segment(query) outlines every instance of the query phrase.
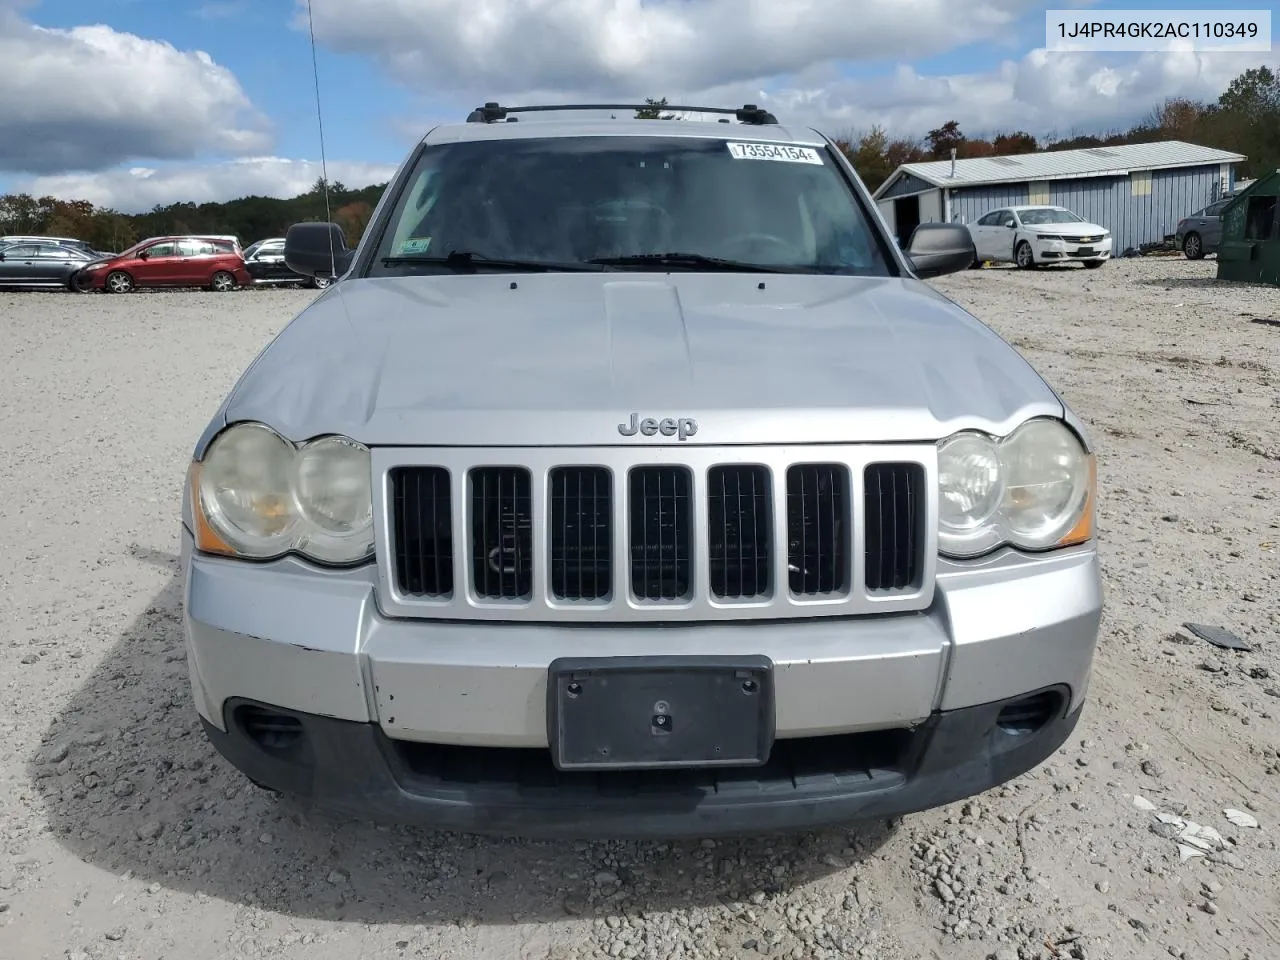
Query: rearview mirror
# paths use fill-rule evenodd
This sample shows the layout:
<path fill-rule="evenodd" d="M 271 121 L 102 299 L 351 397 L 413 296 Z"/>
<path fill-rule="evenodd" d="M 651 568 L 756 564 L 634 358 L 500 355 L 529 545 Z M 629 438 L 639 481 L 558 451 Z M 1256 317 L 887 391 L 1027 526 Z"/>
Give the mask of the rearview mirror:
<path fill-rule="evenodd" d="M 970 233 L 966 225 L 953 223 L 922 223 L 915 228 L 908 243 L 906 251 L 917 276 L 922 279 L 943 275 L 967 269 L 976 259 L 976 250 Z"/>
<path fill-rule="evenodd" d="M 330 222 L 305 222 L 295 224 L 289 228 L 286 236 L 283 254 L 286 265 L 293 271 L 304 276 L 331 278 L 342 276 L 349 269 L 355 252 L 347 248 L 344 232 L 338 224 Z"/>

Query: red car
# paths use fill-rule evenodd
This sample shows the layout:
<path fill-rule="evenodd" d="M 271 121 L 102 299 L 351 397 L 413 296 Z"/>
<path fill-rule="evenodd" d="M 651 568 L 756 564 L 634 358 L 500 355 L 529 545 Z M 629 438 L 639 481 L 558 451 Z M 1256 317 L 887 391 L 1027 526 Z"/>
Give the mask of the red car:
<path fill-rule="evenodd" d="M 253 283 L 238 243 L 233 238 L 192 235 L 148 238 L 112 258 L 87 266 L 77 277 L 77 285 L 81 290 L 96 289 L 114 293 L 127 293 L 138 287 L 203 287 L 220 293 Z"/>

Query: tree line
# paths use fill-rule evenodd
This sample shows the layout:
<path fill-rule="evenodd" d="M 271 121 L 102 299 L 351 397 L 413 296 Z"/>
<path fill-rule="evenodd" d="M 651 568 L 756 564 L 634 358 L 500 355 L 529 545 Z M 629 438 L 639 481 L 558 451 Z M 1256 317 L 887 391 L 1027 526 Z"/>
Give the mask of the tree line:
<path fill-rule="evenodd" d="M 967 137 L 954 119 L 919 137 L 893 137 L 881 126 L 832 138 L 873 191 L 902 163 L 949 159 L 953 147 L 958 158 L 1024 154 L 1052 150 L 1177 140 L 1238 152 L 1248 157 L 1237 172 L 1242 177 L 1258 176 L 1280 168 L 1280 75 L 1265 64 L 1239 74 L 1215 102 L 1168 97 L 1131 129 L 1089 134 L 1076 132 L 1062 139 L 1051 135 L 1040 140 L 1023 130 L 1001 131 L 985 137 Z M 119 251 L 148 236 L 190 233 L 234 234 L 245 244 L 269 236 L 282 236 L 293 222 L 325 219 L 325 181 L 319 178 L 307 192 L 289 199 L 249 196 L 222 203 L 177 202 L 137 214 L 125 214 L 84 201 L 16 194 L 0 196 L 0 234 L 40 234 L 81 238 L 97 249 Z M 359 240 L 386 183 L 351 189 L 336 181 L 329 183 L 329 201 L 333 219 L 342 226 L 352 246 Z M 674 120 L 666 98 L 649 98 L 635 116 L 640 119 Z"/>
<path fill-rule="evenodd" d="M 126 214 L 82 200 L 66 200 L 50 196 L 34 197 L 28 194 L 0 195 L 0 235 L 44 235 L 70 237 L 85 240 L 95 249 L 120 252 L 139 240 L 154 236 L 196 233 L 236 235 L 244 245 L 265 237 L 282 236 L 293 223 L 326 219 L 325 180 L 320 177 L 306 193 L 287 199 L 262 196 L 249 196 L 221 203 L 180 202 L 156 207 L 144 213 Z M 328 197 L 332 219 L 343 227 L 350 245 L 358 242 L 386 183 L 351 189 L 339 181 L 329 182 Z"/>

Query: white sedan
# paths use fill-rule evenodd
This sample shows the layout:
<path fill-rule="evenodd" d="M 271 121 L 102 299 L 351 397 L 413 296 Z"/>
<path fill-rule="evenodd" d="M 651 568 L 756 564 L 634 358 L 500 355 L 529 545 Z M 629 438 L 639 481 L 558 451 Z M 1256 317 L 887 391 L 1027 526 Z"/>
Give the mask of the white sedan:
<path fill-rule="evenodd" d="M 1109 230 L 1089 222 L 1064 207 L 1024 205 L 1004 207 L 990 212 L 969 227 L 979 262 L 986 261 L 998 262 L 1009 261 L 1024 269 L 1044 264 L 1079 261 L 1089 268 L 1099 267 L 1111 256 L 1112 240 Z"/>

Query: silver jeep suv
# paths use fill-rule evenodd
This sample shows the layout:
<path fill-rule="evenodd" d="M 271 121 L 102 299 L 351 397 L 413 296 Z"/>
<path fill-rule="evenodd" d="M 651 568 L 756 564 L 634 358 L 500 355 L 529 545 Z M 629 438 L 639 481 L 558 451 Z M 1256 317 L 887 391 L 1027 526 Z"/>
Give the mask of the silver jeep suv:
<path fill-rule="evenodd" d="M 295 224 L 284 253 L 293 271 L 336 279 L 249 366 L 195 446 L 184 505 L 185 627 L 193 702 L 215 747 L 255 783 L 350 815 L 452 829 L 549 837 L 679 837 L 805 828 L 901 815 L 974 795 L 1035 767 L 1061 745 L 1080 717 L 1099 629 L 1102 594 L 1094 542 L 1095 456 L 1077 417 L 1011 346 L 921 279 L 968 268 L 975 253 L 964 225 L 923 223 L 900 251 L 850 164 L 828 138 L 747 105 L 718 121 L 610 119 L 612 106 L 505 108 L 487 103 L 462 123 L 431 129 L 393 177 L 355 251 L 332 223 Z"/>

